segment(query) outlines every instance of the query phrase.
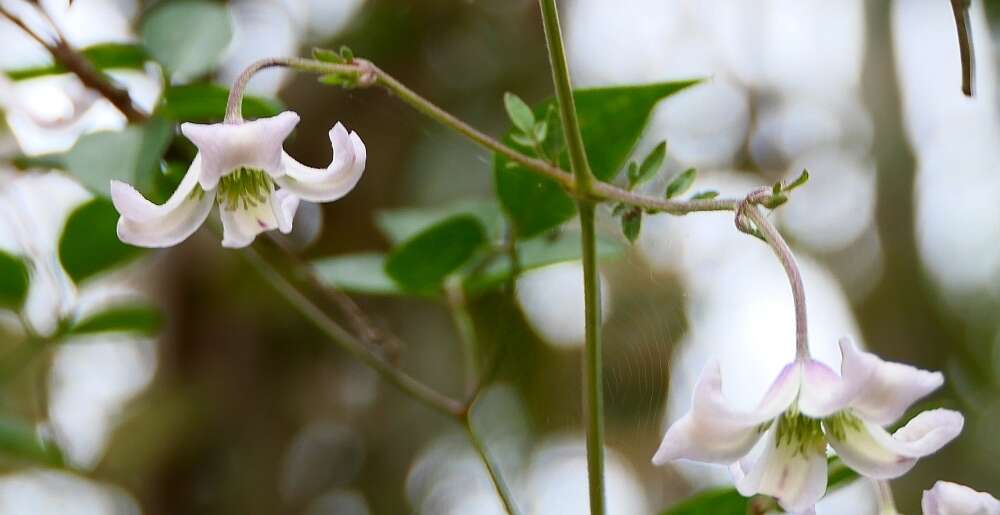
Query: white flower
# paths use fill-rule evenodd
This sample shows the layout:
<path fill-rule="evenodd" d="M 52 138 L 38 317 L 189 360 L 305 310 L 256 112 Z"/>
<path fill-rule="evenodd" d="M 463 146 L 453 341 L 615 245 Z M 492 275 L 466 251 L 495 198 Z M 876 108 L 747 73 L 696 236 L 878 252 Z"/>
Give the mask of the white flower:
<path fill-rule="evenodd" d="M 654 465 L 680 459 L 730 465 L 737 488 L 743 495 L 765 494 L 776 497 L 786 511 L 802 512 L 811 508 L 825 493 L 827 481 L 826 446 L 830 444 L 845 464 L 864 475 L 876 479 L 895 478 L 907 472 L 919 458 L 937 451 L 960 433 L 964 420 L 960 413 L 943 409 L 924 411 L 892 435 L 882 427 L 896 421 L 913 402 L 939 387 L 943 381 L 941 374 L 882 360 L 874 355 L 860 351 L 846 338 L 841 342 L 842 370 L 839 376 L 824 364 L 809 358 L 799 359 L 784 368 L 754 412 L 740 412 L 729 408 L 722 393 L 721 370 L 718 363 L 710 363 L 696 385 L 692 410 L 670 427 L 653 459 Z"/>
<path fill-rule="evenodd" d="M 329 133 L 334 153 L 333 160 L 327 169 L 310 168 L 300 163 L 283 151 L 282 143 L 300 120 L 295 112 L 284 112 L 276 116 L 247 122 L 205 125 L 186 123 L 181 126 L 181 132 L 198 147 L 199 151 L 177 189 L 164 205 L 151 204 L 132 186 L 112 180 L 111 197 L 121 216 L 118 226 L 118 236 L 124 242 L 143 247 L 166 247 L 181 243 L 205 221 L 214 203 L 218 202 L 224 229 L 223 246 L 233 248 L 247 247 L 263 231 L 277 229 L 284 233 L 290 232 L 299 201 L 326 202 L 337 200 L 351 191 L 360 178 L 366 164 L 366 148 L 356 133 L 349 133 L 339 122 Z"/>
<path fill-rule="evenodd" d="M 986 493 L 976 491 L 963 485 L 943 481 L 939 481 L 929 490 L 924 491 L 922 499 L 922 509 L 924 515 L 1000 515 L 1000 501 Z"/>

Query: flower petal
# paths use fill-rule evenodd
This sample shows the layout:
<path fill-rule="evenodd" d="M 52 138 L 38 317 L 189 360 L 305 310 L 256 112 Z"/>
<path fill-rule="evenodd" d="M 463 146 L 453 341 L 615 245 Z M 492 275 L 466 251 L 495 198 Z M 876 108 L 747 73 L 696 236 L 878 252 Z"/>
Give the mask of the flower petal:
<path fill-rule="evenodd" d="M 120 181 L 111 181 L 111 196 L 113 204 L 121 216 L 117 228 L 118 236 L 123 242 L 142 247 L 166 247 L 176 245 L 191 235 L 204 221 L 211 210 L 215 198 L 214 194 L 195 191 L 200 173 L 200 159 L 196 158 L 179 186 L 164 205 L 156 205 L 150 202 L 131 186 Z"/>
<path fill-rule="evenodd" d="M 282 233 L 287 234 L 291 232 L 295 216 L 301 200 L 293 194 L 285 190 L 276 190 L 272 198 L 272 205 L 278 229 Z"/>
<path fill-rule="evenodd" d="M 199 182 L 205 190 L 211 190 L 215 188 L 220 178 L 241 167 L 246 167 L 264 170 L 274 178 L 282 174 L 283 143 L 299 121 L 299 116 L 295 112 L 287 111 L 273 117 L 238 123 L 203 124 L 185 123 L 181 125 L 181 132 L 196 145 L 203 161 Z"/>
<path fill-rule="evenodd" d="M 939 481 L 929 490 L 924 491 L 922 499 L 922 510 L 924 515 L 1000 515 L 1000 501 L 986 493 L 976 491 L 963 485 L 943 481 Z"/>
<path fill-rule="evenodd" d="M 810 359 L 803 362 L 803 377 L 798 406 L 802 413 L 812 418 L 824 418 L 844 409 L 856 398 L 869 381 L 872 375 L 872 367 L 854 366 L 842 366 L 847 371 L 839 375 L 823 363 Z M 845 364 L 849 357 L 845 356 Z"/>
<path fill-rule="evenodd" d="M 795 513 L 807 513 L 825 494 L 827 483 L 827 462 L 825 454 L 820 449 L 812 448 L 801 449 L 795 444 L 778 445 L 776 441 L 776 428 L 771 428 L 761 443 L 763 449 L 757 460 L 746 460 L 731 467 L 737 489 L 743 496 L 762 494 L 775 497 L 784 510 Z"/>
<path fill-rule="evenodd" d="M 220 213 L 223 224 L 223 236 L 222 246 L 228 248 L 242 248 L 250 245 L 260 233 L 278 228 L 279 226 L 277 211 L 279 207 L 275 205 L 278 201 L 273 192 L 267 201 L 244 208 L 231 209 L 221 208 Z M 288 213 L 283 211 L 282 216 Z"/>
<path fill-rule="evenodd" d="M 652 460 L 654 464 L 661 465 L 674 459 L 687 459 L 720 464 L 731 464 L 747 453 L 761 437 L 760 425 L 768 422 L 790 407 L 799 389 L 799 368 L 797 364 L 788 365 L 780 374 L 756 410 L 752 412 L 738 412 L 729 407 L 722 392 L 721 366 L 717 361 L 712 361 L 704 370 L 695 389 L 691 412 L 684 416 L 669 428 Z"/>
<path fill-rule="evenodd" d="M 870 369 L 871 377 L 860 393 L 851 403 L 851 408 L 864 419 L 880 425 L 887 425 L 897 421 L 914 402 L 940 387 L 943 383 L 943 376 L 938 372 L 927 371 L 899 363 L 887 362 L 872 354 L 860 351 L 849 340 L 841 340 L 841 347 L 844 358 L 844 375 L 854 374 L 854 369 Z M 862 371 L 857 376 L 866 373 Z"/>
<path fill-rule="evenodd" d="M 282 155 L 283 176 L 274 178 L 280 186 L 304 200 L 315 202 L 329 202 L 339 199 L 351 191 L 360 179 L 366 164 L 366 148 L 359 136 L 355 133 L 348 133 L 342 124 L 338 123 L 329 133 L 334 153 L 334 159 L 326 169 L 311 168 L 300 163 L 287 154 Z"/>
<path fill-rule="evenodd" d="M 827 439 L 844 463 L 861 474 L 874 479 L 892 479 L 908 472 L 915 464 L 917 459 L 936 452 L 959 434 L 964 424 L 964 418 L 959 412 L 943 409 L 937 409 L 922 412 L 903 427 L 891 435 L 879 425 L 865 421 L 855 426 L 845 426 L 841 441 L 834 431 L 826 431 Z"/>

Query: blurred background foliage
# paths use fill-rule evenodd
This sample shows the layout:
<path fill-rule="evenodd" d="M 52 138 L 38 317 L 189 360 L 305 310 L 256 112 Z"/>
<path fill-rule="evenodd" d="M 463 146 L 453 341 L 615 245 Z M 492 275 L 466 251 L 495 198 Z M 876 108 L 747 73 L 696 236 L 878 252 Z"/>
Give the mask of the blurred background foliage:
<path fill-rule="evenodd" d="M 697 167 L 694 191 L 718 190 L 729 197 L 810 169 L 813 179 L 774 215 L 804 260 L 817 355 L 826 358 L 839 336 L 850 335 L 886 358 L 946 372 L 947 386 L 929 402 L 956 406 L 969 417 L 963 437 L 895 483 L 902 512 L 915 512 L 920 491 L 945 478 L 999 494 L 996 426 L 1000 421 L 1000 347 L 997 329 L 1000 215 L 989 205 L 1000 191 L 996 66 L 990 24 L 1000 23 L 1000 2 L 974 3 L 979 95 L 973 102 L 960 98 L 953 21 L 946 1 L 840 2 L 743 1 L 714 13 L 693 1 L 564 1 L 570 58 L 578 85 L 590 87 L 702 78 L 708 81 L 668 99 L 657 110 L 633 157 L 639 160 L 666 138 L 668 171 L 641 188 L 659 195 L 672 175 Z M 60 240 L 60 254 L 85 260 L 62 266 L 81 285 L 91 271 L 128 261 L 127 280 L 162 310 L 130 314 L 128 331 L 146 337 L 162 326 L 144 362 L 149 379 L 110 411 L 110 434 L 85 477 L 119 487 L 111 504 L 78 503 L 79 513 L 230 514 L 500 513 L 488 480 L 457 425 L 408 399 L 332 345 L 275 292 L 238 253 L 223 251 L 209 229 L 169 252 L 136 252 L 95 241 L 84 219 L 80 237 Z M 251 58 L 347 45 L 429 99 L 498 138 L 510 129 L 502 98 L 509 90 L 535 106 L 551 95 L 551 80 L 534 0 L 194 1 L 94 2 L 120 14 L 124 45 L 103 52 L 81 33 L 103 18 L 72 20 L 92 62 L 149 74 L 148 56 L 162 63 L 168 89 L 146 93 L 123 77 L 140 106 L 156 108 L 154 121 L 120 131 L 91 133 L 58 148 L 52 135 L 26 135 L 15 103 L 4 104 L 10 131 L 4 138 L 5 182 L 32 169 L 62 168 L 99 195 L 110 177 L 127 177 L 159 200 L 166 199 L 193 155 L 193 147 L 173 134 L 174 122 L 219 120 L 227 83 Z M 786 285 L 767 249 L 733 230 L 730 214 L 647 217 L 636 245 L 627 242 L 609 208 L 603 211 L 607 415 L 611 514 L 656 513 L 693 492 L 721 484 L 718 472 L 649 465 L 667 420 L 686 410 L 691 383 L 709 353 L 728 354 L 746 398 L 762 392 L 770 372 L 791 355 L 791 304 Z M 336 257 L 389 252 L 417 224 L 457 201 L 480 219 L 496 215 L 492 156 L 417 114 L 381 90 L 340 90 L 307 76 L 268 71 L 252 83 L 246 117 L 271 115 L 287 105 L 303 117 L 286 150 L 307 165 L 323 166 L 330 160 L 327 130 L 338 120 L 361 135 L 370 151 L 367 172 L 356 190 L 341 201 L 309 210 L 287 244 L 301 252 L 333 284 L 353 291 L 362 310 L 403 342 L 398 352 L 402 368 L 455 398 L 464 393 L 462 345 L 444 295 L 428 295 L 418 284 L 401 296 L 391 279 L 367 276 L 366 261 L 330 261 Z M 586 512 L 579 373 L 579 268 L 561 255 L 520 278 L 516 297 L 502 287 L 469 298 L 483 369 L 495 372 L 476 418 L 530 514 Z M 39 407 L 39 372 L 31 369 L 12 343 L 2 349 L 18 372 L 3 386 L 3 408 L 25 419 L 56 418 L 54 397 Z M 85 496 L 52 480 L 25 487 L 12 471 L 3 494 Z M 863 483 L 820 513 L 876 513 Z M 4 62 L 8 78 L 24 85 L 56 71 L 43 59 L 33 63 Z M 97 198 L 73 215 L 114 219 L 107 202 Z M 75 384 L 49 378 L 50 396 Z M 66 401 L 87 412 L 94 399 L 79 397 Z M 48 450 L 28 446 L 27 457 L 49 459 Z M 78 375 L 100 390 L 102 374 Z M 29 362 L 46 371 L 60 357 Z M 31 505 L 0 502 L 4 514 Z M 11 460 L 4 470 L 24 470 L 24 461 Z M 87 258 L 86 248 L 117 249 Z M 144 162 L 150 146 L 164 157 Z"/>

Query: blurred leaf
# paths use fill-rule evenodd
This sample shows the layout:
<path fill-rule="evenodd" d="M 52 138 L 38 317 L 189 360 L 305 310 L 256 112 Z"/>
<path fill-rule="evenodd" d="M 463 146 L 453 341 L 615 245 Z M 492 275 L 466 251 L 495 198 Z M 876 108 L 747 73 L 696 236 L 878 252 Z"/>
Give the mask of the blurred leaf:
<path fill-rule="evenodd" d="M 403 295 L 407 293 L 385 272 L 385 255 L 378 253 L 360 253 L 321 259 L 314 262 L 318 275 L 324 283 L 336 289 L 356 293 L 376 295 Z"/>
<path fill-rule="evenodd" d="M 66 170 L 66 152 L 52 153 L 32 156 L 24 155 L 15 156 L 10 163 L 19 170 L 28 170 L 35 169 L 50 170 L 55 169 L 62 170 Z"/>
<path fill-rule="evenodd" d="M 668 199 L 684 193 L 692 186 L 695 181 L 697 173 L 695 169 L 692 168 L 684 171 L 677 176 L 668 184 L 665 195 Z"/>
<path fill-rule="evenodd" d="M 339 53 L 333 50 L 321 48 L 314 48 L 312 51 L 312 55 L 314 59 L 319 61 L 337 64 L 344 64 L 345 60 Z"/>
<path fill-rule="evenodd" d="M 51 466 L 59 466 L 63 464 L 62 454 L 56 446 L 45 441 L 40 437 L 32 425 L 24 421 L 16 419 L 6 415 L 0 415 L 0 455 L 26 460 L 39 464 Z"/>
<path fill-rule="evenodd" d="M 784 186 L 783 191 L 790 191 L 803 185 L 809 181 L 810 175 L 807 169 L 803 169 L 801 173 L 794 181 L 789 184 Z"/>
<path fill-rule="evenodd" d="M 158 333 L 162 325 L 162 319 L 160 311 L 151 305 L 138 305 L 115 306 L 91 315 L 76 323 L 68 330 L 73 335 L 113 332 L 134 334 L 144 336 L 153 336 Z"/>
<path fill-rule="evenodd" d="M 579 90 L 575 92 L 575 102 L 583 139 L 593 173 L 599 180 L 608 181 L 621 169 L 647 124 L 650 113 L 659 101 L 696 83 L 696 80 L 633 86 Z M 525 237 L 535 236 L 568 220 L 575 214 L 575 204 L 557 183 L 534 173 L 498 154 L 494 162 L 496 190 L 502 205 L 517 225 L 519 235 Z M 555 100 L 549 99 L 534 108 L 535 119 L 547 119 Z M 562 130 L 558 123 L 549 123 L 549 141 L 563 142 Z M 532 155 L 534 150 L 515 142 L 509 133 L 504 140 L 506 145 Z M 564 169 L 568 169 L 568 158 L 559 146 L 559 161 Z"/>
<path fill-rule="evenodd" d="M 718 197 L 719 191 L 709 190 L 694 194 L 691 198 L 693 200 L 710 200 Z"/>
<path fill-rule="evenodd" d="M 194 0 L 175 0 L 160 3 L 147 15 L 142 24 L 141 31 L 143 41 L 150 54 L 168 70 L 174 79 L 187 80 L 209 72 L 214 68 L 231 39 L 232 31 L 229 11 L 224 3 Z"/>
<path fill-rule="evenodd" d="M 464 199 L 442 206 L 426 207 L 411 207 L 378 211 L 375 220 L 377 226 L 394 245 L 398 244 L 440 221 L 461 214 L 471 215 L 479 220 L 485 230 L 488 239 L 495 240 L 502 237 L 504 218 L 499 206 L 495 200 Z"/>
<path fill-rule="evenodd" d="M 534 134 L 535 116 L 531 109 L 520 97 L 513 93 L 507 92 L 504 96 L 504 102 L 506 111 L 514 126 L 523 134 L 530 135 Z"/>
<path fill-rule="evenodd" d="M 621 221 L 622 230 L 623 234 L 630 243 L 634 243 L 640 234 L 642 218 L 643 213 L 641 209 L 634 207 L 622 216 Z"/>
<path fill-rule="evenodd" d="M 160 111 L 162 115 L 180 122 L 219 122 L 224 119 L 229 93 L 227 88 L 219 85 L 204 83 L 170 86 L 165 93 Z M 284 110 L 284 106 L 276 100 L 255 96 L 245 96 L 243 102 L 243 114 L 245 118 L 252 119 L 275 116 Z"/>
<path fill-rule="evenodd" d="M 82 49 L 80 53 L 98 70 L 120 69 L 142 69 L 144 64 L 149 59 L 145 50 L 141 45 L 124 43 L 104 43 Z M 66 69 L 62 65 L 54 64 L 50 65 L 6 71 L 7 76 L 13 80 L 25 80 L 50 75 L 66 73 Z"/>
<path fill-rule="evenodd" d="M 771 196 L 768 200 L 762 203 L 763 206 L 769 209 L 775 209 L 779 207 L 788 201 L 788 197 L 783 194 L 777 194 Z"/>
<path fill-rule="evenodd" d="M 386 273 L 410 292 L 430 292 L 440 288 L 445 278 L 463 265 L 487 243 L 483 228 L 479 220 L 474 216 L 462 214 L 441 221 L 408 239 L 390 253 L 385 262 Z"/>
<path fill-rule="evenodd" d="M 628 180 L 630 189 L 653 177 L 663 164 L 666 156 L 666 141 L 662 141 L 647 155 L 640 166 L 629 168 Z"/>
<path fill-rule="evenodd" d="M 59 257 L 64 268 L 74 282 L 79 283 L 90 277 L 124 263 L 136 257 L 141 253 L 140 249 L 126 245 L 118 239 L 116 228 L 119 216 L 110 201 L 102 198 L 96 198 L 77 208 L 68 218 L 59 243 Z"/>
<path fill-rule="evenodd" d="M 539 236 L 531 239 L 518 241 L 517 247 L 520 267 L 522 272 L 562 262 L 580 260 L 582 256 L 581 251 L 581 239 L 579 233 L 563 233 L 555 240 L 545 235 Z M 511 265 L 508 255 L 499 255 L 480 272 L 467 278 L 465 282 L 466 292 L 471 295 L 480 294 L 500 287 L 510 279 Z M 599 237 L 597 241 L 597 253 L 599 259 L 607 259 L 620 256 L 625 249 L 619 242 Z"/>
<path fill-rule="evenodd" d="M 157 179 L 156 175 L 161 173 L 159 163 L 173 135 L 172 124 L 161 118 L 154 118 L 142 125 L 132 125 L 120 131 L 105 131 L 88 134 L 81 137 L 69 151 L 66 157 L 67 170 L 85 186 L 98 195 L 106 197 L 110 194 L 110 181 L 114 179 L 123 181 L 133 185 L 141 192 L 150 196 L 154 193 Z"/>
<path fill-rule="evenodd" d="M 27 264 L 22 258 L 0 251 L 0 308 L 12 309 L 16 311 L 20 310 L 26 298 L 30 284 L 29 270 Z"/>

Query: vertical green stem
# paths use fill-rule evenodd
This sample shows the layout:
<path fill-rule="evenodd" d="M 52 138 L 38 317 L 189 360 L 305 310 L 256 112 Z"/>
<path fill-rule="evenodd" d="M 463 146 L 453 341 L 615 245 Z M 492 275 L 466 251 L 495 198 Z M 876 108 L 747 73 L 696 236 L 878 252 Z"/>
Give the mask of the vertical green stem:
<path fill-rule="evenodd" d="M 474 323 L 469 312 L 462 283 L 461 281 L 448 281 L 446 285 L 446 296 L 452 320 L 462 345 L 466 394 L 471 395 L 474 389 L 479 382 L 479 352 Z"/>
<path fill-rule="evenodd" d="M 486 467 L 495 488 L 505 508 L 509 515 L 520 515 L 520 512 L 514 500 L 514 497 L 501 472 L 498 463 L 476 431 L 472 419 L 472 411 L 471 407 L 464 420 L 464 426 L 470 440 Z"/>
<path fill-rule="evenodd" d="M 603 515 L 605 511 L 604 464 L 604 436 L 600 285 L 597 273 L 595 219 L 595 204 L 591 197 L 593 193 L 593 178 L 587 158 L 577 117 L 566 55 L 560 25 L 556 0 L 539 0 L 557 100 L 572 171 L 579 197 L 578 206 L 582 236 L 582 249 L 584 273 L 586 340 L 583 364 L 584 389 L 583 398 L 587 432 L 588 477 L 591 515 Z"/>

